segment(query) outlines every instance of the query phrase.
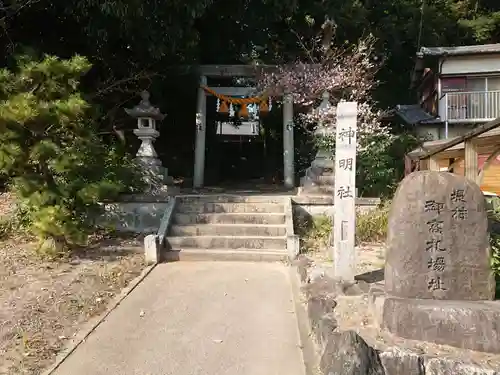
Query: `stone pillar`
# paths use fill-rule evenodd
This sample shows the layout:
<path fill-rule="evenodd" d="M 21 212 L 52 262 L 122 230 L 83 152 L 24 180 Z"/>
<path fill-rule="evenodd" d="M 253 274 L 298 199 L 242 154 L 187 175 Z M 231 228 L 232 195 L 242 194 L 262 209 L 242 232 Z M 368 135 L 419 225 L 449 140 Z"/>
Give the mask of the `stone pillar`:
<path fill-rule="evenodd" d="M 293 96 L 289 93 L 284 94 L 283 107 L 283 144 L 284 178 L 284 185 L 288 188 L 292 188 L 295 186 L 294 179 L 295 181 L 294 164 L 294 151 L 293 106 Z"/>
<path fill-rule="evenodd" d="M 205 156 L 206 127 L 206 95 L 204 90 L 200 87 L 198 90 L 196 123 L 195 157 L 194 172 L 193 184 L 195 188 L 199 188 L 203 186 L 204 182 Z M 203 75 L 200 79 L 200 85 L 207 85 L 207 78 Z"/>
<path fill-rule="evenodd" d="M 357 141 L 357 102 L 340 102 L 337 107 L 337 119 L 335 148 L 334 201 L 334 221 L 332 258 L 334 262 L 334 277 L 347 281 L 354 281 L 356 273 L 356 253 L 355 249 L 356 211 L 355 205 L 356 191 L 356 163 Z"/>

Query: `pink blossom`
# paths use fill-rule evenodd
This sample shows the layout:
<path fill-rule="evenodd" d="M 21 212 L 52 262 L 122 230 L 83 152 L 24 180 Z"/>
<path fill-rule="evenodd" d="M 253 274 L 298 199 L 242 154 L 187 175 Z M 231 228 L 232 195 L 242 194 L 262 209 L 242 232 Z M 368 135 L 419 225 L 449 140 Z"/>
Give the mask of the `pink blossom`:
<path fill-rule="evenodd" d="M 375 76 L 379 68 L 375 54 L 375 39 L 373 35 L 359 40 L 357 44 L 348 48 L 340 47 L 333 47 L 328 50 L 319 61 L 312 63 L 305 63 L 299 60 L 292 64 L 280 66 L 272 73 L 265 73 L 258 79 L 258 87 L 277 97 L 281 96 L 285 93 L 290 93 L 293 97 L 294 105 L 302 108 L 300 119 L 309 130 L 330 134 L 334 136 L 336 127 L 336 106 L 341 101 L 356 101 L 358 105 L 358 144 L 360 149 L 365 148 L 370 142 L 369 137 L 375 134 L 379 136 L 389 136 L 388 130 L 380 124 L 380 111 L 376 109 L 371 94 L 378 83 Z M 331 106 L 318 110 L 318 106 L 324 92 L 329 94 Z"/>

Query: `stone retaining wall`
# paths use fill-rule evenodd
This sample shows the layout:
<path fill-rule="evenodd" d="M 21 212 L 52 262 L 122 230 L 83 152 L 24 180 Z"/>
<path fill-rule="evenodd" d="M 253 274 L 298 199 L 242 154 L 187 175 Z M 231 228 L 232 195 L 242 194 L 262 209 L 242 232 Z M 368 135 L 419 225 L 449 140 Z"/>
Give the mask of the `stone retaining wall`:
<path fill-rule="evenodd" d="M 98 225 L 113 226 L 117 231 L 140 233 L 156 233 L 160 226 L 161 220 L 171 198 L 173 197 L 137 195 L 138 196 L 125 196 L 118 202 L 103 202 L 105 214 L 95 220 Z"/>
<path fill-rule="evenodd" d="M 297 217 L 325 215 L 333 217 L 334 213 L 334 196 L 318 196 L 310 195 L 308 196 L 293 196 L 292 201 L 294 208 L 294 214 Z M 378 198 L 356 198 L 356 209 L 363 213 L 374 209 L 381 204 L 381 200 Z"/>
<path fill-rule="evenodd" d="M 430 356 L 422 351 L 415 352 L 393 346 L 370 345 L 364 338 L 354 331 L 338 331 L 338 325 L 334 313 L 339 296 L 351 296 L 360 293 L 368 294 L 369 285 L 361 283 L 340 283 L 325 275 L 316 267 L 311 259 L 302 254 L 295 263 L 300 279 L 307 306 L 307 313 L 312 336 L 316 346 L 320 359 L 318 366 L 322 375 L 358 375 L 362 374 L 379 375 L 500 375 L 500 371 L 488 365 L 482 367 L 472 363 L 467 363 L 457 358 L 439 358 Z"/>
<path fill-rule="evenodd" d="M 139 195 L 135 196 L 123 196 L 119 202 L 104 202 L 105 214 L 96 220 L 97 224 L 112 226 L 119 231 L 142 233 L 156 233 L 160 227 L 161 220 L 172 196 L 156 196 Z M 324 215 L 333 215 L 334 210 L 333 197 L 325 196 L 291 196 L 294 216 L 298 217 Z M 374 209 L 380 204 L 380 199 L 376 198 L 356 198 L 356 206 L 362 213 Z"/>

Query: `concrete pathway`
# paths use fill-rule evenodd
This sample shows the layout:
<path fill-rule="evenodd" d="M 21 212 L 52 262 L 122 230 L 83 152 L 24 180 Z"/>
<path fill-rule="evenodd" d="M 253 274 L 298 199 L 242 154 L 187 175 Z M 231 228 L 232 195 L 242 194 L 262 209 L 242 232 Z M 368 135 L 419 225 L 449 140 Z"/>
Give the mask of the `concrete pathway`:
<path fill-rule="evenodd" d="M 288 268 L 280 263 L 196 262 L 179 262 L 159 265 L 150 274 L 66 360 L 53 374 L 60 375 L 274 375 L 304 375 L 304 367 Z"/>

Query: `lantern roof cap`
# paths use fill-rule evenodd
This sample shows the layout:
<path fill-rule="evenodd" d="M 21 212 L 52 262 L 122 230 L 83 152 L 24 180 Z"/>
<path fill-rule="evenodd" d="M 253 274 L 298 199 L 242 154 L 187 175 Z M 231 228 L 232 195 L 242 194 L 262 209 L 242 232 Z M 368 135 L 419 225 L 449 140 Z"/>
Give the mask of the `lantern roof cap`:
<path fill-rule="evenodd" d="M 164 120 L 165 115 L 161 113 L 159 108 L 153 106 L 149 100 L 151 94 L 147 91 L 140 92 L 141 100 L 139 104 L 133 108 L 128 109 L 126 107 L 125 112 L 132 117 L 137 118 L 151 118 L 155 120 Z"/>

